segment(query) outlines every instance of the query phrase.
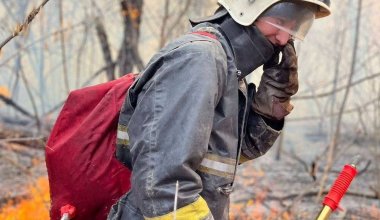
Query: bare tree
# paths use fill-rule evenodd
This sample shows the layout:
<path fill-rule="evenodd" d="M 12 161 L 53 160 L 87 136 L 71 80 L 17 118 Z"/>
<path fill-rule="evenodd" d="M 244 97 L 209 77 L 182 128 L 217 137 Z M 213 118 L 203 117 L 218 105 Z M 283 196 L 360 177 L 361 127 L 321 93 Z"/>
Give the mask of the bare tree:
<path fill-rule="evenodd" d="M 120 76 L 124 75 L 133 71 L 133 67 L 137 67 L 138 71 L 142 70 L 144 66 L 138 52 L 138 45 L 140 33 L 141 13 L 142 15 L 143 0 L 133 0 L 129 1 L 125 0 L 120 1 L 121 9 L 123 17 L 124 35 L 122 45 L 119 51 L 118 59 L 119 73 Z"/>
<path fill-rule="evenodd" d="M 114 63 L 112 59 L 111 51 L 109 46 L 107 33 L 106 32 L 102 21 L 98 18 L 96 18 L 95 21 L 96 25 L 95 23 L 96 30 L 99 40 L 103 53 L 103 55 L 105 62 L 107 66 L 107 70 L 106 70 L 108 82 L 115 79 L 114 71 L 115 67 Z"/>
<path fill-rule="evenodd" d="M 186 0 L 186 2 L 184 3 L 182 8 L 179 8 L 183 5 L 181 4 L 175 4 L 175 6 L 173 10 L 175 12 L 171 13 L 170 10 L 170 6 L 171 0 L 165 0 L 164 9 L 164 13 L 162 19 L 162 23 L 160 33 L 159 44 L 159 48 L 163 47 L 168 40 L 173 37 L 173 33 L 175 30 L 179 25 L 179 21 L 181 21 L 188 11 L 191 5 L 191 0 Z M 171 23 L 169 23 L 169 19 L 173 14 L 172 19 L 170 19 Z"/>

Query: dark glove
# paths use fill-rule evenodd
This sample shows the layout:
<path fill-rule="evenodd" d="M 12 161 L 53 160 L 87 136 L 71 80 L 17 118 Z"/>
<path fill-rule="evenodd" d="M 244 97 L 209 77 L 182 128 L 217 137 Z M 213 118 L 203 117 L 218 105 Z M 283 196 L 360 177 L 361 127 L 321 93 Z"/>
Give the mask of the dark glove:
<path fill-rule="evenodd" d="M 294 46 L 292 42 L 289 42 L 282 50 L 282 59 L 280 63 L 274 62 L 277 59 L 271 59 L 268 63 L 264 64 L 264 71 L 256 94 L 252 106 L 254 111 L 261 115 L 270 119 L 280 120 L 290 113 L 294 106 L 290 104 L 290 97 L 298 91 L 298 87 L 297 58 Z"/>

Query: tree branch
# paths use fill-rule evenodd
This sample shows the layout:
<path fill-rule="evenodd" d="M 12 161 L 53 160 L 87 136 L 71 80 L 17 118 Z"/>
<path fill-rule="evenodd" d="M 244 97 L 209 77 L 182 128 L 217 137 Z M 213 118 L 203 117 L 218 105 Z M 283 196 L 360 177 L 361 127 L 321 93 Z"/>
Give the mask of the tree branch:
<path fill-rule="evenodd" d="M 105 71 L 111 66 L 115 66 L 117 64 L 115 63 L 110 63 L 110 64 L 103 67 L 99 69 L 99 70 L 92 74 L 93 75 L 80 86 L 80 87 L 84 87 L 89 85 L 94 79 Z M 42 116 L 44 117 L 52 113 L 59 109 L 65 102 L 65 101 L 66 100 L 62 101 L 48 111 Z"/>
<path fill-rule="evenodd" d="M 377 102 L 380 98 L 380 97 L 376 97 L 376 98 L 369 101 L 365 103 L 360 106 L 353 108 L 348 109 L 343 112 L 342 114 L 347 114 L 355 112 L 365 108 L 371 105 L 372 105 L 376 104 L 376 100 Z M 287 118 L 288 123 L 289 122 L 294 121 L 298 121 L 315 120 L 320 120 L 321 118 L 321 116 L 311 116 L 307 117 L 303 117 L 291 118 Z M 331 117 L 339 115 L 339 112 L 335 112 L 331 114 L 324 114 L 323 117 Z"/>
<path fill-rule="evenodd" d="M 122 45 L 119 51 L 118 58 L 119 75 L 122 76 L 132 71 L 135 65 L 140 71 L 143 67 L 143 63 L 139 55 L 138 50 L 138 43 L 140 26 L 141 20 L 141 16 L 143 7 L 143 0 L 133 0 L 129 1 L 125 0 L 121 0 L 120 4 L 123 17 L 124 33 Z"/>
<path fill-rule="evenodd" d="M 6 104 L 10 106 L 15 107 L 13 108 L 22 114 L 28 117 L 29 118 L 34 119 L 34 116 L 26 110 L 16 103 L 11 99 L 0 94 L 0 100 L 1 100 Z"/>
<path fill-rule="evenodd" d="M 108 37 L 103 24 L 101 20 L 98 17 L 95 21 L 96 30 L 99 40 L 102 50 L 104 59 L 106 64 L 108 68 L 106 70 L 108 82 L 115 79 L 114 70 L 115 66 L 112 60 L 111 50 L 110 49 L 108 41 Z"/>
<path fill-rule="evenodd" d="M 348 88 L 356 85 L 366 81 L 372 79 L 376 78 L 380 76 L 380 72 L 375 74 L 374 74 L 356 81 L 344 86 L 334 89 L 330 91 L 318 94 L 301 96 L 296 96 L 291 100 L 296 100 L 311 99 L 320 98 L 335 94 L 335 93 L 339 92 Z"/>
<path fill-rule="evenodd" d="M 187 0 L 185 5 L 183 9 L 179 12 L 177 17 L 175 19 L 173 24 L 172 22 L 172 25 L 168 28 L 168 32 L 166 34 L 166 38 L 168 38 L 171 34 L 171 33 L 175 28 L 178 24 L 178 20 L 179 22 L 182 18 L 182 17 L 186 15 L 186 13 L 188 10 L 190 6 L 191 0 Z"/>
<path fill-rule="evenodd" d="M 169 17 L 170 0 L 165 0 L 164 9 L 164 14 L 162 19 L 162 23 L 160 32 L 159 47 L 160 48 L 162 48 L 164 45 L 167 39 L 167 35 L 165 33 L 165 29 L 166 31 L 167 24 Z M 175 22 L 177 22 L 176 20 Z"/>
<path fill-rule="evenodd" d="M 62 57 L 61 55 L 62 61 L 63 73 L 64 83 L 67 94 L 70 92 L 69 82 L 68 75 L 67 65 L 66 56 L 65 37 L 63 32 L 60 32 L 60 37 L 61 51 Z M 63 27 L 63 1 L 59 1 L 58 9 L 59 11 L 59 20 L 61 28 Z"/>
<path fill-rule="evenodd" d="M 40 11 L 45 5 L 49 0 L 44 0 L 44 1 L 39 7 L 32 10 L 29 14 L 22 25 L 17 25 L 12 35 L 5 39 L 0 45 L 0 52 L 3 47 L 14 38 L 20 34 L 22 32 L 27 29 L 29 25 Z"/>

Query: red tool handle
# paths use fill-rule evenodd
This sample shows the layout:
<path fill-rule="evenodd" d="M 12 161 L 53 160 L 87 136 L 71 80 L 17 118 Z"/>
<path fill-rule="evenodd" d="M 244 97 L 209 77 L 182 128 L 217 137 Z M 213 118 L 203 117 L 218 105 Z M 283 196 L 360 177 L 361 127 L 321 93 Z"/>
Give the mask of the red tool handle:
<path fill-rule="evenodd" d="M 64 214 L 67 214 L 68 219 L 73 219 L 75 217 L 76 213 L 76 207 L 69 204 L 67 204 L 65 205 L 60 208 L 61 216 L 62 218 Z"/>
<path fill-rule="evenodd" d="M 357 173 L 357 171 L 355 167 L 351 165 L 345 165 L 343 169 L 334 183 L 329 192 L 324 199 L 323 204 L 328 206 L 334 211 L 338 206 L 340 201 L 346 192 L 351 182 Z"/>

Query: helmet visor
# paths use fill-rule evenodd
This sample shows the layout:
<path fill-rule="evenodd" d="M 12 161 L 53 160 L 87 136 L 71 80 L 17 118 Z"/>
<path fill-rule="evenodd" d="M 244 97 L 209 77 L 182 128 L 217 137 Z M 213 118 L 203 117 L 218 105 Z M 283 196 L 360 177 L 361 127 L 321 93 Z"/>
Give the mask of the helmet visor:
<path fill-rule="evenodd" d="M 260 15 L 259 19 L 279 29 L 288 33 L 297 39 L 304 40 L 305 37 L 313 23 L 317 9 L 316 7 L 310 4 L 304 3 L 281 2 L 274 5 L 268 9 L 262 14 Z"/>

